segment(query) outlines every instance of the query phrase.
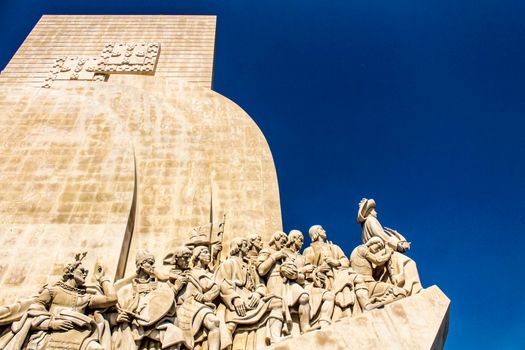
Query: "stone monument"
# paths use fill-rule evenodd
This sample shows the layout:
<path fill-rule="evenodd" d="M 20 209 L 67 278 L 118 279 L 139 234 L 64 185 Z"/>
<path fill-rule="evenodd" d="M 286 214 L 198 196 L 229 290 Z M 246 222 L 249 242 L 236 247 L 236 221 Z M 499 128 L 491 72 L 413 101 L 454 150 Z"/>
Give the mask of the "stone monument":
<path fill-rule="evenodd" d="M 212 16 L 43 16 L 0 75 L 0 188 L 0 306 L 0 349 L 195 349 L 324 348 L 415 349 L 442 348 L 447 334 L 449 301 L 437 287 L 422 288 L 415 262 L 404 254 L 411 247 L 404 236 L 379 224 L 372 199 L 362 199 L 358 211 L 358 223 L 362 225 L 363 241 L 359 247 L 341 247 L 326 240 L 326 233 L 319 224 L 310 229 L 312 244 L 301 253 L 304 237 L 297 229 L 286 234 L 282 228 L 277 177 L 269 146 L 253 120 L 236 104 L 212 90 L 216 18 Z"/>

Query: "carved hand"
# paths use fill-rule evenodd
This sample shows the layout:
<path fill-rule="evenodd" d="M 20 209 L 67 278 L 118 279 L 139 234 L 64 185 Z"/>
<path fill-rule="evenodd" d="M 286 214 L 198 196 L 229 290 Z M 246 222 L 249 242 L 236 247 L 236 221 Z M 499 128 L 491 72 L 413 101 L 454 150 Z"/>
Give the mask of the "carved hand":
<path fill-rule="evenodd" d="M 199 302 L 203 302 L 204 299 L 204 295 L 202 293 L 196 292 L 194 294 L 194 299 Z"/>
<path fill-rule="evenodd" d="M 282 251 L 279 251 L 273 254 L 272 255 L 273 259 L 277 261 L 280 260 L 281 260 L 287 257 L 286 253 Z"/>
<path fill-rule="evenodd" d="M 323 273 L 326 273 L 330 271 L 331 269 L 329 265 L 327 264 L 323 264 L 319 267 L 319 271 Z"/>
<path fill-rule="evenodd" d="M 314 265 L 309 265 L 311 264 L 307 265 L 303 268 L 304 273 L 312 273 L 314 271 L 315 267 Z"/>
<path fill-rule="evenodd" d="M 236 311 L 239 316 L 244 317 L 246 314 L 246 307 L 244 303 L 240 298 L 235 298 L 237 299 L 234 299 L 233 303 Z"/>
<path fill-rule="evenodd" d="M 340 262 L 339 261 L 334 259 L 330 257 L 326 257 L 328 258 L 325 258 L 325 262 L 329 265 L 333 267 L 336 267 L 340 265 Z"/>
<path fill-rule="evenodd" d="M 222 250 L 223 249 L 221 241 L 217 243 L 213 244 L 212 249 L 213 256 L 216 257 Z"/>
<path fill-rule="evenodd" d="M 130 315 L 124 312 L 120 312 L 117 317 L 116 321 L 118 322 L 116 323 L 127 323 L 131 322 Z"/>
<path fill-rule="evenodd" d="M 410 248 L 410 243 L 406 241 L 399 241 L 397 245 L 397 251 L 403 253 L 409 250 Z"/>
<path fill-rule="evenodd" d="M 54 320 L 49 322 L 49 328 L 53 330 L 57 330 L 66 331 L 71 329 L 74 328 L 74 323 L 73 325 L 72 321 L 66 320 Z"/>
<path fill-rule="evenodd" d="M 259 303 L 261 298 L 260 294 L 256 293 L 252 293 L 250 296 L 249 308 L 252 309 L 256 307 Z"/>
<path fill-rule="evenodd" d="M 105 271 L 102 265 L 101 265 L 97 263 L 94 270 L 94 277 L 97 281 L 102 282 L 105 276 Z"/>
<path fill-rule="evenodd" d="M 175 289 L 179 290 L 187 283 L 188 279 L 186 276 L 180 276 L 175 280 L 174 285 Z"/>

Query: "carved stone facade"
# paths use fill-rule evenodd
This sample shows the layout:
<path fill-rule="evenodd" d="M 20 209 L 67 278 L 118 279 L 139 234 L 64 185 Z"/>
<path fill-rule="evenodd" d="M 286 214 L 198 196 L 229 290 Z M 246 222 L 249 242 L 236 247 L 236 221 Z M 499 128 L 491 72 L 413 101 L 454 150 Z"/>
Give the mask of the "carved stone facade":
<path fill-rule="evenodd" d="M 411 246 L 399 232 L 383 227 L 378 221 L 373 200 L 363 199 L 358 208 L 358 223 L 362 225 L 364 243 L 358 247 L 339 247 L 326 240 L 326 233 L 319 224 L 310 229 L 312 244 L 301 253 L 304 237 L 298 230 L 283 233 L 276 173 L 268 143 L 251 118 L 233 102 L 211 90 L 215 18 L 208 16 L 44 16 L 0 76 L 0 130 L 4 142 L 0 144 L 0 238 L 3 248 L 0 254 L 0 343 L 0 348 L 145 349 L 255 349 L 329 331 L 335 326 L 364 315 L 383 315 L 386 306 L 424 294 L 414 262 L 404 254 Z M 92 275 L 85 268 L 95 266 Z"/>
<path fill-rule="evenodd" d="M 101 53 L 101 57 L 96 68 L 97 73 L 112 74 L 123 73 L 127 74 L 132 73 L 154 74 L 160 50 L 160 43 L 141 43 L 129 42 L 127 43 L 111 43 L 106 45 Z"/>

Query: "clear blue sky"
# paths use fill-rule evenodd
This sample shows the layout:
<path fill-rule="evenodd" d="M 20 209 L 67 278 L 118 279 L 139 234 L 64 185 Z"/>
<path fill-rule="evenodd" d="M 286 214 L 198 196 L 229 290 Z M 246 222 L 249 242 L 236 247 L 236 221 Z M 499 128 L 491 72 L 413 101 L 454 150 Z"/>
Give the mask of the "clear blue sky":
<path fill-rule="evenodd" d="M 417 261 L 424 285 L 437 284 L 452 300 L 450 331 L 446 349 L 525 349 L 525 304 L 522 291 L 524 275 L 525 179 L 525 1 L 455 1 L 415 0 L 411 1 L 249 0 L 230 1 L 164 0 L 89 1 L 71 0 L 0 0 L 1 68 L 5 65 L 42 14 L 213 14 L 218 16 L 214 89 L 237 103 L 249 113 L 262 129 L 272 149 L 278 173 L 285 231 L 298 227 L 305 233 L 310 225 L 319 223 L 325 226 L 331 239 L 349 253 L 360 240 L 360 228 L 355 221 L 357 204 L 363 196 L 377 199 L 381 222 L 405 234 L 413 243 L 410 255 Z"/>

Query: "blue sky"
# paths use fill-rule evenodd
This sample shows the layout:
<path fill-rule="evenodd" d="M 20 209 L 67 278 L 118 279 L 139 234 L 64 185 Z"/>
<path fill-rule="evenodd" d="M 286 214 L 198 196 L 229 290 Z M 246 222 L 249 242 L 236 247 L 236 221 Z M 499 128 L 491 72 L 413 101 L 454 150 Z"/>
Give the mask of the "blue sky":
<path fill-rule="evenodd" d="M 348 253 L 360 242 L 360 228 L 355 221 L 357 205 L 361 197 L 376 198 L 381 223 L 397 229 L 413 242 L 409 255 L 417 261 L 424 285 L 437 284 L 452 300 L 450 329 L 446 349 L 525 349 L 525 303 L 522 299 L 525 214 L 525 88 L 525 1 L 420 1 L 312 1 L 304 0 L 224 1 L 128 0 L 124 1 L 0 0 L 1 68 L 5 65 L 42 14 L 213 14 L 218 16 L 214 89 L 237 103 L 249 113 L 263 131 L 271 147 L 278 172 L 285 231 L 296 228 L 306 232 L 310 225 L 320 223 L 327 229 L 329 237 Z"/>

